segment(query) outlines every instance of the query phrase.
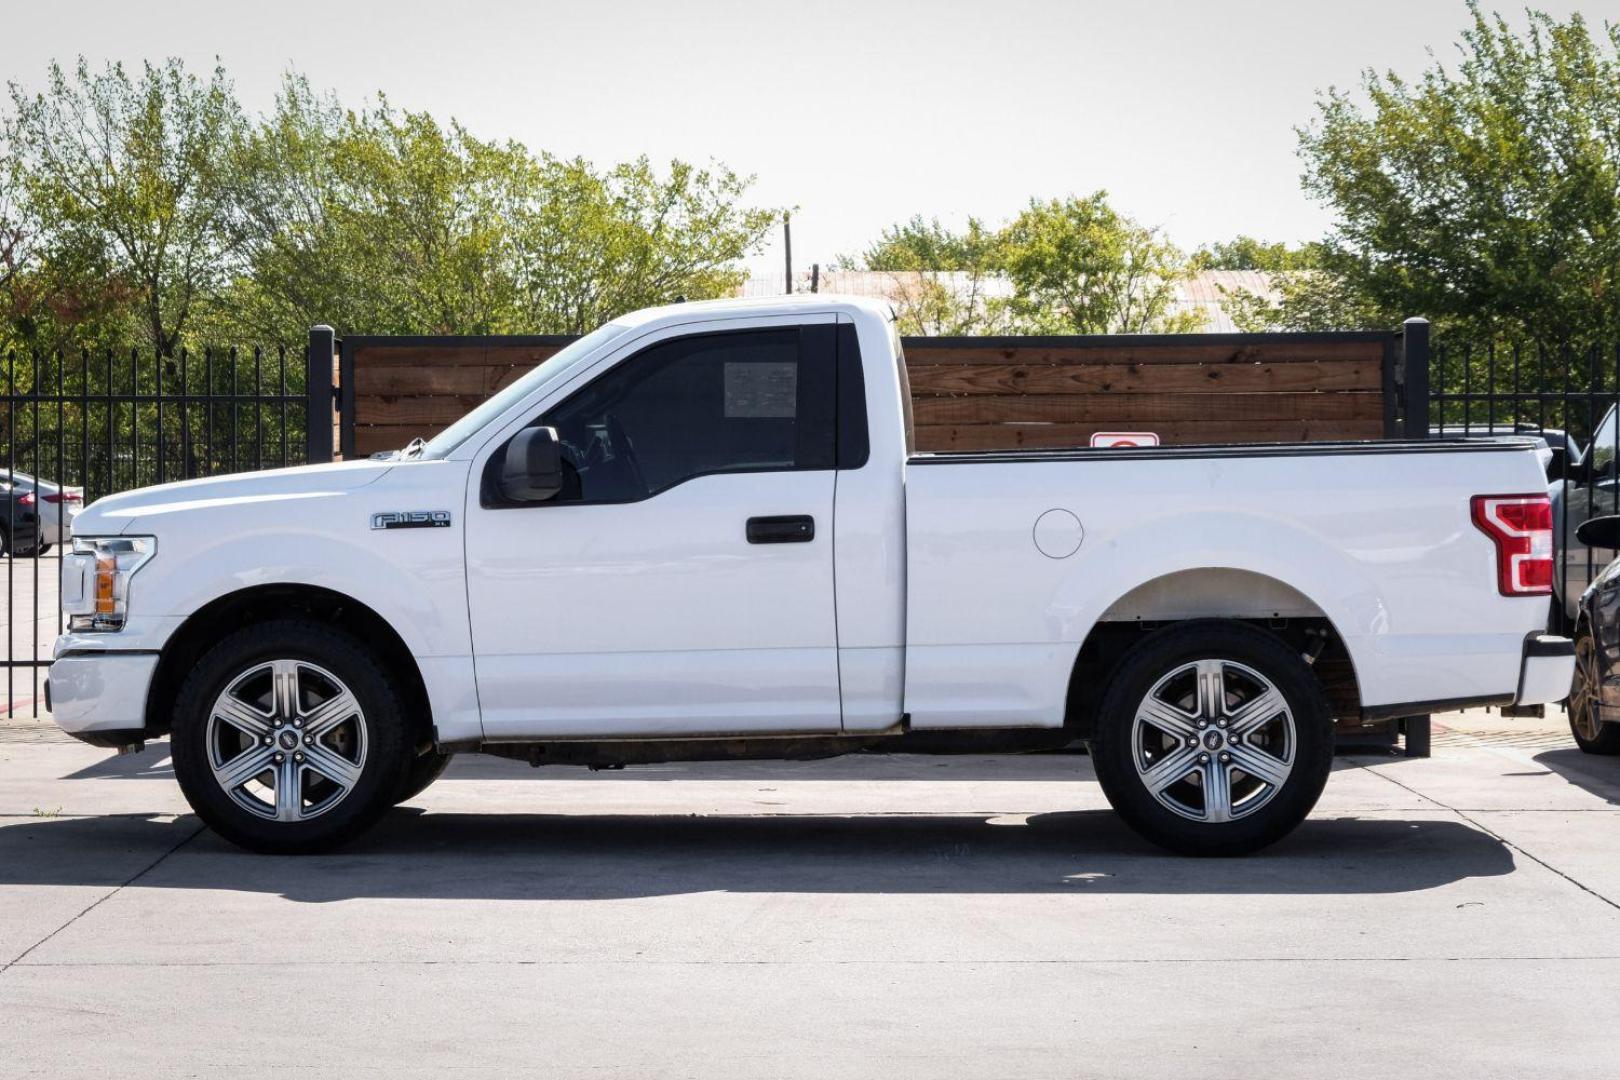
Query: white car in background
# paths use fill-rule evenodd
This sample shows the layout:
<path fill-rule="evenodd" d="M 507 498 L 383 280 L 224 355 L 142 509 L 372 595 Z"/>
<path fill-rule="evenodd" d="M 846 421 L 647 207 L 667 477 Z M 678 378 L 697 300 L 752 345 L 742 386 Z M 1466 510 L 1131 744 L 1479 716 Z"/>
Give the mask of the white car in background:
<path fill-rule="evenodd" d="M 68 486 L 20 472 L 0 469 L 0 482 L 15 490 L 32 491 L 36 502 L 35 511 L 39 518 L 41 537 L 38 552 L 42 554 L 52 546 L 67 542 L 72 537 L 72 522 L 83 506 L 84 493 L 82 488 Z"/>

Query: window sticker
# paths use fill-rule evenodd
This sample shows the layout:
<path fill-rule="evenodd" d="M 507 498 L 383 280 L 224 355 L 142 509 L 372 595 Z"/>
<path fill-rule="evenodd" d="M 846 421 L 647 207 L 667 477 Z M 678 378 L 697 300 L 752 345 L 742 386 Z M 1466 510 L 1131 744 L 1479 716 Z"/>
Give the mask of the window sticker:
<path fill-rule="evenodd" d="M 797 362 L 728 362 L 724 364 L 724 416 L 728 419 L 758 418 L 791 419 L 795 417 Z"/>

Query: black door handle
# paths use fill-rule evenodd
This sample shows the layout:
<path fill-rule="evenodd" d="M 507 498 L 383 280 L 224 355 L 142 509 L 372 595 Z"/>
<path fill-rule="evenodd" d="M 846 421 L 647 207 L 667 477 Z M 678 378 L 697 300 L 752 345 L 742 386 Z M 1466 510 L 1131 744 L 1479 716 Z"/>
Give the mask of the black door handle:
<path fill-rule="evenodd" d="M 746 524 L 746 538 L 750 544 L 800 543 L 813 541 L 815 534 L 815 525 L 813 517 L 809 515 L 751 517 Z"/>

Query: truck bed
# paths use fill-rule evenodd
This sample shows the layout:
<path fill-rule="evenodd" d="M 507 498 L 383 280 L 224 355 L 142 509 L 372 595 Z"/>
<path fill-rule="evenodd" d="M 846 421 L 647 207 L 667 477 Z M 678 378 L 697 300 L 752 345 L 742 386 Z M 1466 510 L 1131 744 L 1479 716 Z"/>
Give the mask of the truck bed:
<path fill-rule="evenodd" d="M 1372 710 L 1427 703 L 1510 700 L 1524 639 L 1547 625 L 1547 597 L 1503 596 L 1496 591 L 1494 543 L 1471 522 L 1472 496 L 1546 492 L 1534 439 L 1504 438 L 1448 439 L 917 454 L 908 459 L 906 489 L 907 544 L 906 703 L 914 727 L 1061 725 L 1074 657 L 1096 625 L 1198 617 L 1212 593 L 1222 598 L 1225 615 L 1268 620 L 1323 619 L 1342 641 L 1357 674 L 1362 706 Z"/>

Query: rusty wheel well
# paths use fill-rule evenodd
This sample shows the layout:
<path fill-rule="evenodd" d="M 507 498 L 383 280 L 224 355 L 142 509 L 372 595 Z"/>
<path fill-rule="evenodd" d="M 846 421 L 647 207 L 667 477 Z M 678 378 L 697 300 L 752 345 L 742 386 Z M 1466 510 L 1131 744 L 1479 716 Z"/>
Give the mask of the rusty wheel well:
<path fill-rule="evenodd" d="M 1065 726 L 1080 738 L 1089 738 L 1094 730 L 1097 709 L 1116 664 L 1148 633 L 1173 623 L 1158 621 L 1135 620 L 1127 622 L 1098 622 L 1078 651 L 1068 685 Z M 1305 655 L 1316 655 L 1312 667 L 1331 702 L 1335 719 L 1360 721 L 1360 696 L 1354 670 L 1342 640 L 1327 618 L 1295 618 L 1287 619 L 1231 619 L 1264 630 Z"/>
<path fill-rule="evenodd" d="M 423 744 L 433 736 L 431 709 L 421 673 L 410 651 L 393 627 L 370 607 L 336 591 L 314 586 L 277 584 L 247 588 L 216 599 L 190 616 L 165 643 L 147 700 L 145 725 L 148 735 L 167 734 L 172 727 L 172 710 L 183 680 L 201 658 L 219 639 L 245 626 L 273 618 L 300 615 L 346 630 L 377 651 L 382 662 L 400 681 L 399 688 L 410 716 L 416 721 L 415 741 Z"/>

